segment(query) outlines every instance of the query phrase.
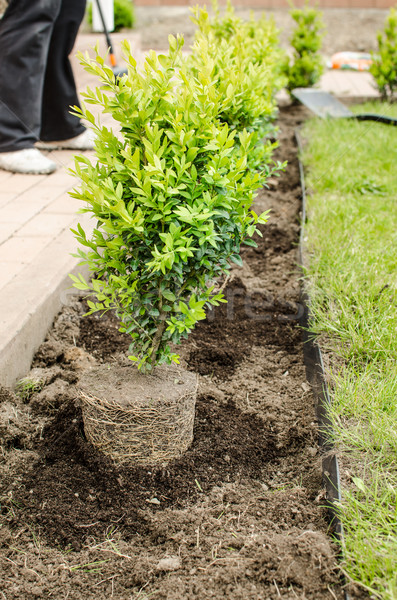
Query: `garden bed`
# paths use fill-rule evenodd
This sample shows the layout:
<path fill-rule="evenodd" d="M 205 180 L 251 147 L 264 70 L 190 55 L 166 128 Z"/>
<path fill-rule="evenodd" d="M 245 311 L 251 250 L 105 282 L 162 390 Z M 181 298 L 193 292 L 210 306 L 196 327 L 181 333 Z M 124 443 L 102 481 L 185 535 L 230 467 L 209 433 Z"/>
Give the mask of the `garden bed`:
<path fill-rule="evenodd" d="M 294 130 L 306 113 L 302 107 L 287 107 L 280 112 L 280 147 L 275 158 L 289 162 L 286 172 L 258 194 L 256 211 L 271 209 L 271 216 L 256 247 L 243 250 L 244 267 L 235 267 L 224 293 L 230 302 L 215 309 L 196 329 L 181 349 L 185 366 L 200 375 L 194 441 L 183 457 L 162 468 L 116 468 L 84 439 L 80 407 L 76 404 L 78 376 L 96 363 L 125 364 L 129 337 L 118 332 L 117 322 L 111 315 L 83 317 L 84 303 L 78 298 L 64 309 L 35 358 L 32 374 L 46 383 L 25 402 L 3 388 L 0 399 L 0 430 L 2 434 L 1 487 L 0 571 L 7 600 L 35 598 L 158 599 L 229 598 L 245 600 L 286 598 L 329 599 L 343 597 L 335 548 L 327 532 L 313 396 L 306 381 L 299 318 L 301 314 L 299 272 L 296 265 L 301 199 Z"/>

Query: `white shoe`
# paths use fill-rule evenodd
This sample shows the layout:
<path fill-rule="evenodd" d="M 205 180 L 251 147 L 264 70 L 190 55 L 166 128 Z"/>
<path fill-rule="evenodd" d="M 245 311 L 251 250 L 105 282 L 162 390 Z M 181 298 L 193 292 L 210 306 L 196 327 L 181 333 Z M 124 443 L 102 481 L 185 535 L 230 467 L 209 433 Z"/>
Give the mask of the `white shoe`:
<path fill-rule="evenodd" d="M 93 131 L 87 128 L 84 132 L 77 136 L 66 140 L 56 141 L 40 141 L 36 143 L 36 147 L 42 150 L 59 150 L 63 149 L 78 150 L 93 150 L 94 148 L 95 135 Z"/>
<path fill-rule="evenodd" d="M 17 151 L 0 153 L 0 168 L 4 170 L 16 173 L 31 174 L 48 174 L 53 172 L 58 168 L 57 164 L 46 157 L 40 151 L 35 148 L 30 148 Z"/>

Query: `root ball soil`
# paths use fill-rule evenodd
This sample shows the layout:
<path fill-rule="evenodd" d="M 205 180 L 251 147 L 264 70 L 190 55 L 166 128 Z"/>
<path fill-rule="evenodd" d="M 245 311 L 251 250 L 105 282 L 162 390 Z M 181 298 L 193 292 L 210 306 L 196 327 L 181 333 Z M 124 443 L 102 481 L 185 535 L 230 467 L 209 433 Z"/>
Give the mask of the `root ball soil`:
<path fill-rule="evenodd" d="M 280 112 L 280 146 L 277 159 L 290 161 L 283 176 L 273 179 L 257 198 L 257 211 L 271 209 L 271 217 L 256 248 L 244 249 L 244 267 L 234 269 L 225 292 L 229 302 L 210 313 L 206 321 L 202 321 L 182 349 L 183 366 L 200 376 L 193 443 L 185 454 L 164 467 L 116 467 L 85 439 L 81 411 L 76 402 L 79 379 L 86 370 L 103 363 L 125 366 L 129 338 L 119 332 L 113 315 L 82 317 L 85 305 L 78 298 L 64 308 L 35 358 L 31 375 L 43 388 L 24 401 L 3 388 L 0 398 L 0 431 L 2 435 L 1 480 L 0 574 L 6 600 L 31 600 L 35 598 L 118 600 L 138 599 L 173 600 L 224 598 L 236 600 L 285 599 L 330 600 L 343 597 L 334 546 L 327 532 L 316 431 L 314 402 L 306 380 L 299 323 L 299 271 L 296 266 L 300 207 L 300 188 L 293 129 L 304 116 L 304 108 L 288 107 Z"/>
<path fill-rule="evenodd" d="M 79 383 L 81 405 L 85 436 L 95 448 L 113 459 L 116 465 L 151 465 L 164 466 L 173 459 L 179 458 L 192 444 L 197 388 L 197 375 L 176 365 L 162 365 L 156 368 L 154 372 L 143 374 L 136 369 L 131 369 L 131 365 L 120 366 L 106 364 L 85 372 Z"/>

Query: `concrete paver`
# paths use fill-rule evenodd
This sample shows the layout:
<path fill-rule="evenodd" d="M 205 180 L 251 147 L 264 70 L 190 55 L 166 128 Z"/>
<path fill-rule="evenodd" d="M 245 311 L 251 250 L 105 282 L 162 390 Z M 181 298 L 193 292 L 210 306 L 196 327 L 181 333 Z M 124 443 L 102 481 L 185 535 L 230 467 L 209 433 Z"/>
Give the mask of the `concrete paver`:
<path fill-rule="evenodd" d="M 42 211 L 17 231 L 14 237 L 23 239 L 26 237 L 55 237 L 65 228 L 65 213 L 46 213 Z"/>
<path fill-rule="evenodd" d="M 18 223 L 8 222 L 1 222 L 0 220 L 0 244 L 2 244 L 6 241 L 15 233 L 18 228 Z"/>
<path fill-rule="evenodd" d="M 0 208 L 1 208 L 6 205 L 9 201 L 13 199 L 15 195 L 11 192 L 4 192 L 0 191 Z M 0 183 L 0 188 L 1 186 L 1 181 Z"/>
<path fill-rule="evenodd" d="M 17 262 L 24 264 L 30 264 L 35 258 L 46 246 L 53 238 L 51 234 L 31 236 L 23 236 L 19 237 L 15 235 L 10 238 L 0 246 L 0 263 Z"/>
<path fill-rule="evenodd" d="M 7 284 L 22 271 L 25 265 L 22 261 L 13 260 L 9 261 L 1 262 L 1 267 L 0 286 L 4 289 Z"/>
<path fill-rule="evenodd" d="M 11 192 L 15 194 L 19 194 L 34 187 L 38 185 L 49 176 L 43 175 L 23 175 L 22 177 L 17 174 L 11 174 L 11 176 L 1 181 L 1 188 L 2 192 Z"/>
<path fill-rule="evenodd" d="M 76 242 L 70 230 L 80 221 L 87 230 L 94 225 L 88 214 L 75 215 L 82 203 L 67 194 L 78 183 L 68 170 L 73 164 L 73 152 L 69 151 L 51 152 L 51 158 L 61 166 L 55 173 L 45 176 L 11 174 L 0 170 L 0 384 L 10 386 L 27 373 L 34 353 L 44 338 L 56 314 L 67 300 L 71 285 L 68 273 L 82 271 L 77 265 L 78 260 L 70 255 L 76 251 Z M 339 72 L 334 71 L 324 74 L 321 83 L 321 88 L 341 96 L 375 96 L 370 76 L 366 73 Z M 98 41 L 101 53 L 105 51 L 104 35 L 82 34 L 78 38 L 77 49 L 84 50 L 92 48 Z M 73 63 L 80 91 L 95 84 L 95 78 L 86 73 L 74 58 Z M 134 55 L 138 61 L 142 60 L 138 36 L 132 33 L 130 40 L 134 48 Z M 113 34 L 112 39 L 120 61 L 120 43 L 125 34 Z M 107 115 L 103 121 L 110 124 Z"/>
<path fill-rule="evenodd" d="M 76 248 L 76 243 L 68 228 L 73 227 L 80 221 L 88 232 L 90 228 L 90 219 L 88 215 L 83 215 L 78 219 L 74 218 L 60 234 L 56 236 L 3 287 L 0 292 L 0 343 L 1 385 L 12 387 L 16 380 L 28 372 L 35 351 L 43 340 L 55 316 L 67 299 L 67 292 L 71 285 L 68 273 L 76 272 L 76 259 L 70 255 Z"/>
<path fill-rule="evenodd" d="M 369 72 L 363 72 L 336 70 L 329 70 L 324 73 L 320 82 L 320 88 L 325 91 L 332 93 L 337 96 L 352 96 L 374 98 L 378 97 L 378 92 L 374 85 L 372 77 Z"/>
<path fill-rule="evenodd" d="M 81 201 L 71 197 L 68 193 L 63 193 L 57 197 L 54 196 L 55 199 L 47 205 L 45 209 L 43 210 L 43 214 L 54 214 L 71 215 L 75 215 L 81 207 Z"/>

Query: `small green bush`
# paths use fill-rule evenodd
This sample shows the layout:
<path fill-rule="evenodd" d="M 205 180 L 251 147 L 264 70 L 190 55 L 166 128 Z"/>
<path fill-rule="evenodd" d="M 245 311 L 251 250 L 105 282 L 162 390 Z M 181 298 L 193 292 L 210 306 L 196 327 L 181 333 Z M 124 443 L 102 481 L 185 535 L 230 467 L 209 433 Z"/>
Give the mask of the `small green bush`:
<path fill-rule="evenodd" d="M 293 55 L 291 61 L 286 61 L 284 71 L 288 81 L 286 88 L 290 92 L 294 89 L 300 87 L 312 87 L 319 81 L 324 69 L 322 57 L 319 52 L 322 44 L 322 35 L 321 31 L 324 27 L 321 12 L 306 5 L 303 9 L 292 8 L 290 13 L 296 25 L 291 37 L 290 42 L 293 49 Z"/>
<path fill-rule="evenodd" d="M 116 32 L 124 28 L 133 28 L 135 21 L 134 7 L 131 0 L 114 0 L 114 31 Z"/>
<path fill-rule="evenodd" d="M 275 94 L 286 83 L 279 66 L 282 61 L 282 54 L 278 44 L 278 33 L 273 20 L 263 17 L 257 21 L 252 17 L 248 22 L 236 17 L 230 2 L 223 18 L 220 18 L 216 5 L 215 19 L 211 21 L 206 10 L 197 7 L 194 11 L 194 21 L 198 27 L 192 53 L 188 60 L 194 76 L 199 77 L 204 75 L 214 82 L 219 98 L 220 111 L 219 118 L 222 123 L 227 123 L 232 130 L 241 131 L 245 128 L 252 133 L 250 150 L 248 156 L 247 169 L 257 169 L 261 171 L 270 168 L 270 158 L 276 144 L 268 139 L 275 137 L 274 121 L 277 114 Z"/>
<path fill-rule="evenodd" d="M 114 31 L 116 32 L 124 28 L 133 28 L 135 23 L 134 5 L 131 0 L 114 0 Z M 87 7 L 87 19 L 89 24 L 92 25 L 92 2 L 90 2 Z"/>
<path fill-rule="evenodd" d="M 373 76 L 379 91 L 383 100 L 393 100 L 397 86 L 397 9 L 391 8 L 385 23 L 384 32 L 378 32 L 377 38 L 378 44 L 378 52 L 372 54 L 373 61 L 370 67 L 370 72 Z"/>
<path fill-rule="evenodd" d="M 205 309 L 224 300 L 214 287 L 214 279 L 230 269 L 230 261 L 241 265 L 240 244 L 256 245 L 252 239 L 258 224 L 266 222 L 266 214 L 256 215 L 251 206 L 256 191 L 263 183 L 263 176 L 247 169 L 247 158 L 251 149 L 253 132 L 234 129 L 219 118 L 224 108 L 217 80 L 211 77 L 211 66 L 195 77 L 182 56 L 183 39 L 170 37 L 169 55 L 158 55 L 151 51 L 142 70 L 138 70 L 127 41 L 123 46 L 129 74 L 117 79 L 97 53 L 96 62 L 81 56 L 82 63 L 88 71 L 99 76 L 103 87 L 86 91 L 82 109 L 75 112 L 91 124 L 96 132 L 96 163 L 83 156 L 76 157 L 74 173 L 81 179 L 81 186 L 71 195 L 87 203 L 83 211 L 93 214 L 97 226 L 89 237 L 80 225 L 73 233 L 85 249 L 78 254 L 96 276 L 88 284 L 82 276 L 72 278 L 77 288 L 89 291 L 96 301 L 88 301 L 90 312 L 115 310 L 121 322 L 121 329 L 132 337 L 130 359 L 138 363 L 138 368 L 150 369 L 159 364 L 179 360 L 170 348 L 170 343 L 178 343 L 187 336 L 198 320 L 205 318 Z M 87 108 L 88 104 L 99 105 L 104 113 L 110 113 L 120 126 L 121 136 L 98 123 Z"/>

